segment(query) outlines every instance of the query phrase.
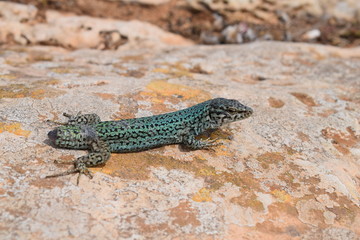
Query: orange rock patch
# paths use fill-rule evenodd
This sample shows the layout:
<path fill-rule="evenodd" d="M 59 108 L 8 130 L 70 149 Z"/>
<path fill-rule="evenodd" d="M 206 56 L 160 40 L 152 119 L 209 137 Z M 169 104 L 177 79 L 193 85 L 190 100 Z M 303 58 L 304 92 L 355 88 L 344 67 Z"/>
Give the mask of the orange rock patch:
<path fill-rule="evenodd" d="M 340 152 L 345 155 L 349 154 L 350 153 L 349 149 L 359 143 L 360 137 L 360 136 L 356 135 L 355 136 L 355 131 L 350 127 L 346 127 L 347 133 L 336 129 L 328 127 L 321 131 L 322 134 L 325 139 L 330 139 L 334 147 Z"/>
<path fill-rule="evenodd" d="M 268 99 L 269 105 L 274 108 L 282 108 L 285 104 L 282 100 L 271 97 L 269 98 Z"/>
<path fill-rule="evenodd" d="M 292 92 L 291 95 L 293 95 L 295 97 L 304 104 L 310 107 L 317 106 L 317 105 L 312 97 L 304 93 L 294 92 Z"/>

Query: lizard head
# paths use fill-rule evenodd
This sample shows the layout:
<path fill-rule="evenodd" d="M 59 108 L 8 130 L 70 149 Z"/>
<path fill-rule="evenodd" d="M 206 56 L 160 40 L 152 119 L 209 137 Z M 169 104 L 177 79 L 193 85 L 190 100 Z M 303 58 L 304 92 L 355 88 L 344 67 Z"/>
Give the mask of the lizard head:
<path fill-rule="evenodd" d="M 251 108 L 246 106 L 242 104 L 238 101 L 233 99 L 218 98 L 211 100 L 210 107 L 210 119 L 212 123 L 212 125 L 218 127 L 227 123 L 228 123 L 240 120 L 247 118 L 252 115 L 253 111 Z"/>
<path fill-rule="evenodd" d="M 48 136 L 51 142 L 55 145 L 59 147 L 66 148 L 80 149 L 82 148 L 86 149 L 88 145 L 91 140 L 96 138 L 96 136 L 95 132 L 91 127 L 84 125 L 65 125 L 56 128 L 48 133 Z"/>

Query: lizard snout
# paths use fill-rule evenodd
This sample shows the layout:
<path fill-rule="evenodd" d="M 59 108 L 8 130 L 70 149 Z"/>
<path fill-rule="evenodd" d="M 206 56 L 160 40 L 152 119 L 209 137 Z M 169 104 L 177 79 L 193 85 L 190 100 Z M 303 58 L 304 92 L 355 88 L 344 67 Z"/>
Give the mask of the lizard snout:
<path fill-rule="evenodd" d="M 55 130 L 50 131 L 48 134 L 49 139 L 53 142 L 55 142 L 55 141 L 57 138 L 57 129 L 53 129 Z"/>

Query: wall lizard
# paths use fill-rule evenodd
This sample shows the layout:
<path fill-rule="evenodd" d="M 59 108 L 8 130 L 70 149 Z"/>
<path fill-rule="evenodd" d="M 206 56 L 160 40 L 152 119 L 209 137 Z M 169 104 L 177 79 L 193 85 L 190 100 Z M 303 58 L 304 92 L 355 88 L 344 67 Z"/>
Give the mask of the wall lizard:
<path fill-rule="evenodd" d="M 74 116 L 64 113 L 64 116 L 68 118 L 68 122 L 56 128 L 47 134 L 51 142 L 58 147 L 72 149 L 88 149 L 89 153 L 74 160 L 70 164 L 74 164 L 74 168 L 62 173 L 46 176 L 46 178 L 63 176 L 78 172 L 77 185 L 79 182 L 79 178 L 83 174 L 91 178 L 93 177 L 87 167 L 94 167 L 98 165 L 105 164 L 110 157 L 110 152 L 116 152 L 120 153 L 141 151 L 170 144 L 181 144 L 191 149 L 202 149 L 217 145 L 214 140 L 202 140 L 194 138 L 207 130 L 213 129 L 217 129 L 225 124 L 247 118 L 253 113 L 252 109 L 242 104 L 237 100 L 221 98 L 216 98 L 179 111 L 147 117 L 120 120 L 118 121 L 100 121 L 100 117 L 95 114 L 87 114 Z"/>

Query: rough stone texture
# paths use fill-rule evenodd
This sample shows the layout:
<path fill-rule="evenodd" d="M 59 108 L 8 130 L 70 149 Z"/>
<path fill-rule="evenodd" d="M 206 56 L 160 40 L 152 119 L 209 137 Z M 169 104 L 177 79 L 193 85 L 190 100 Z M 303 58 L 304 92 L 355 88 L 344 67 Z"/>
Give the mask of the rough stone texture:
<path fill-rule="evenodd" d="M 186 0 L 187 5 L 198 10 L 205 10 L 210 9 L 214 11 L 243 11 L 252 13 L 256 19 L 266 19 L 271 16 L 271 10 L 283 11 L 290 12 L 297 15 L 303 15 L 310 14 L 317 17 L 324 16 L 351 21 L 359 20 L 360 6 L 360 2 L 357 0 L 298 0 L 295 1 L 281 0 L 270 1 L 266 0 L 229 0 L 225 1 L 211 0 Z"/>
<path fill-rule="evenodd" d="M 360 239 L 360 112 L 360 49 L 343 49 L 315 45 L 268 42 L 258 42 L 239 46 L 199 46 L 155 48 L 125 48 L 115 51 L 83 50 L 71 51 L 53 47 L 3 47 L 0 51 L 0 197 L 0 239 L 269 239 Z M 81 178 L 80 185 L 76 186 L 76 175 L 47 180 L 43 177 L 71 167 L 54 165 L 54 159 L 71 160 L 86 153 L 82 151 L 57 149 L 47 144 L 47 132 L 55 126 L 45 120 L 65 121 L 61 113 L 97 113 L 105 120 L 139 117 L 181 109 L 214 97 L 234 98 L 252 107 L 256 113 L 250 118 L 212 133 L 211 138 L 220 138 L 224 144 L 211 151 L 201 150 L 187 152 L 175 145 L 138 153 L 114 154 L 105 166 L 94 168 L 95 179 Z"/>
<path fill-rule="evenodd" d="M 137 3 L 147 5 L 158 5 L 167 3 L 171 0 L 114 0 L 116 1 L 130 3 Z"/>
<path fill-rule="evenodd" d="M 0 2 L 0 43 L 8 42 L 12 42 L 23 45 L 43 44 L 60 46 L 73 49 L 82 48 L 115 49 L 126 43 L 150 47 L 162 45 L 175 45 L 180 46 L 191 45 L 192 42 L 178 35 L 163 31 L 162 29 L 149 23 L 134 20 L 129 22 L 109 19 L 105 19 L 82 16 L 65 15 L 55 11 L 46 11 L 46 22 L 34 24 L 28 20 L 32 18 L 36 15 L 37 10 L 34 6 Z"/>
<path fill-rule="evenodd" d="M 9 2 L 1 1 L 0 4 L 0 15 L 1 19 L 9 21 L 20 22 L 27 22 L 35 19 L 36 15 L 38 11 L 37 8 L 31 5 L 18 4 Z"/>

